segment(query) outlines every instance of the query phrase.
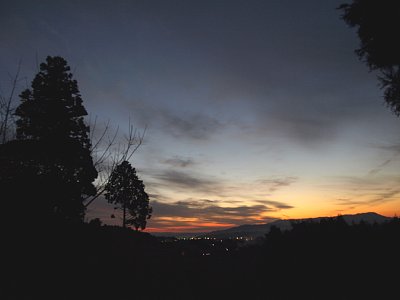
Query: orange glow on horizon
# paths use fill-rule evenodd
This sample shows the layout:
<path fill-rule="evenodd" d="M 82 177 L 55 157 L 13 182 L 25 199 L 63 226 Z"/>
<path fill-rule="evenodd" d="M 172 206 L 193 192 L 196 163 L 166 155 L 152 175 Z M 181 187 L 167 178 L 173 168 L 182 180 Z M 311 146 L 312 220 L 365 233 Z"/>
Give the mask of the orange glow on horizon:
<path fill-rule="evenodd" d="M 197 218 L 186 218 L 192 220 L 187 222 L 187 225 L 182 225 L 174 226 L 174 218 L 168 218 L 168 225 L 156 227 L 147 227 L 144 232 L 157 232 L 161 233 L 166 232 L 176 233 L 189 232 L 198 233 L 205 232 L 209 232 L 217 230 L 221 230 L 239 226 L 238 224 L 228 223 L 206 222 L 202 222 Z M 395 217 L 400 215 L 398 209 L 393 209 L 385 210 L 385 208 L 373 210 L 373 207 L 367 207 L 370 209 L 355 209 L 344 211 L 330 210 L 321 210 L 317 209 L 308 211 L 299 211 L 284 217 L 278 217 L 283 220 L 288 219 L 302 219 L 322 217 L 334 217 L 339 215 L 354 214 L 374 212 L 387 217 Z M 258 221 L 251 224 L 264 224 L 269 222 L 261 223 L 262 217 L 258 217 L 253 219 Z"/>
<path fill-rule="evenodd" d="M 201 222 L 197 223 L 185 225 L 177 226 L 170 225 L 172 226 L 154 227 L 148 227 L 144 230 L 147 232 L 177 232 L 175 233 L 184 232 L 205 232 L 223 229 L 227 229 L 235 226 L 237 225 L 228 223 L 221 224 L 223 223 L 205 222 Z"/>

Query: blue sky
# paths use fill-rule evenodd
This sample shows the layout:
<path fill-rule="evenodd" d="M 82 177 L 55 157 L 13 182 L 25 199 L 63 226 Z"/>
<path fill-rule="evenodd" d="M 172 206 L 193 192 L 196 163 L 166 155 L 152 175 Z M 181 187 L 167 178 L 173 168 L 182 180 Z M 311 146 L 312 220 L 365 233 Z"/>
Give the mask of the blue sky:
<path fill-rule="evenodd" d="M 358 44 L 356 33 L 345 25 L 336 9 L 342 1 L 146 1 L 0 1 L 0 85 L 2 93 L 7 93 L 10 86 L 9 74 L 14 74 L 19 60 L 23 62 L 21 72 L 29 84 L 37 70 L 36 61 L 42 62 L 47 55 L 59 55 L 67 59 L 76 78 L 88 113 L 103 122 L 110 120 L 114 127 L 127 128 L 129 117 L 139 130 L 147 129 L 144 143 L 130 160 L 147 186 L 155 214 L 147 226 L 152 230 L 208 230 L 247 223 L 258 223 L 278 218 L 308 217 L 368 211 L 375 211 L 388 215 L 399 214 L 399 142 L 400 122 L 385 105 L 376 78 L 353 53 Z M 99 216 L 110 223 L 110 207 L 101 200 L 89 208 L 89 216 Z M 26 83 L 21 81 L 20 88 L 26 87 Z"/>

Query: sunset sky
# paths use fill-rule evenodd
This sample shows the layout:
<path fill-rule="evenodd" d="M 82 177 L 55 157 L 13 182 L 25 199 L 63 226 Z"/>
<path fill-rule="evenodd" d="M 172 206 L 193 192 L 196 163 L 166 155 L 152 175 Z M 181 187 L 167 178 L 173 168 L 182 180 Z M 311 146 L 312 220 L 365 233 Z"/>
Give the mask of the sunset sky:
<path fill-rule="evenodd" d="M 112 125 L 126 130 L 130 118 L 139 130 L 147 129 L 143 144 L 130 160 L 149 193 L 154 213 L 147 226 L 147 231 L 206 231 L 251 223 L 264 223 L 279 218 L 302 218 L 374 211 L 387 216 L 400 215 L 400 120 L 385 106 L 375 73 L 369 73 L 364 63 L 360 62 L 354 52 L 358 45 L 356 32 L 346 26 L 336 8 L 346 0 L 275 0 L 236 0 L 82 1 L 68 0 L 54 1 L 0 1 L 0 93 L 7 94 L 11 86 L 9 76 L 16 73 L 18 61 L 22 60 L 20 89 L 29 86 L 37 70 L 36 61 L 43 62 L 47 55 L 62 55 L 70 65 L 91 118 L 97 117 L 103 124 L 110 120 Z M 106 223 L 120 222 L 109 218 L 114 209 L 101 198 L 88 209 L 88 218 L 99 217 Z"/>

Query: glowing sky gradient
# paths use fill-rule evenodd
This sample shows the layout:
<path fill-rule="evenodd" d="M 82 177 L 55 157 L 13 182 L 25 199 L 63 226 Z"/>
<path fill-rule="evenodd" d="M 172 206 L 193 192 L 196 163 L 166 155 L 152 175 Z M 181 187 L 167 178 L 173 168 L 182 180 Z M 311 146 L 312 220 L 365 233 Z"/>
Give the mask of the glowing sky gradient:
<path fill-rule="evenodd" d="M 4 94 L 10 86 L 9 74 L 14 74 L 18 61 L 22 58 L 22 72 L 29 84 L 36 72 L 36 55 L 40 63 L 48 55 L 60 55 L 67 59 L 79 84 L 85 105 L 91 116 L 125 128 L 130 117 L 138 129 L 147 128 L 145 142 L 131 161 L 146 185 L 154 210 L 153 218 L 148 222 L 148 231 L 204 231 L 250 223 L 263 223 L 279 218 L 302 218 L 373 211 L 389 216 L 400 213 L 400 144 L 399 140 L 400 122 L 385 106 L 375 76 L 354 54 L 358 39 L 354 31 L 346 27 L 336 8 L 345 0 L 275 1 L 192 1 L 188 0 L 174 1 L 4 1 L 0 0 L 0 87 Z M 88 217 L 99 216 L 106 222 L 116 222 L 110 219 L 112 208 L 101 199 L 88 210 Z"/>

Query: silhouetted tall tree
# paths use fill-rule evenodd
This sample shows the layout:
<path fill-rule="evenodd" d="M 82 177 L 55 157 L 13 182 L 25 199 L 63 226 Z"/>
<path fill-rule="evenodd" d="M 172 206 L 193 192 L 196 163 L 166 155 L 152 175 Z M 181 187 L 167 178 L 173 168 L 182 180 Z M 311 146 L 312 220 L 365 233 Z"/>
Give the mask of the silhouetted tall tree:
<path fill-rule="evenodd" d="M 123 217 L 123 221 L 122 223 L 124 228 L 128 225 L 134 226 L 136 230 L 141 229 L 145 229 L 147 221 L 145 221 L 151 217 L 152 209 L 149 205 L 149 197 L 145 191 L 145 187 L 143 181 L 139 180 L 136 174 L 135 168 L 132 167 L 128 161 L 124 161 L 116 167 L 112 173 L 108 182 L 105 187 L 105 197 L 109 202 L 118 206 L 118 208 L 122 209 Z"/>
<path fill-rule="evenodd" d="M 342 18 L 349 26 L 358 28 L 357 32 L 360 39 L 360 48 L 355 51 L 360 59 L 366 62 L 370 70 L 379 70 L 381 74 L 378 77 L 384 90 L 384 98 L 387 104 L 398 117 L 400 114 L 400 44 L 397 39 L 400 33 L 400 15 L 399 2 L 396 0 L 383 0 L 379 1 L 373 0 L 353 0 L 352 4 L 344 4 L 339 7 L 344 13 Z"/>
<path fill-rule="evenodd" d="M 96 190 L 92 183 L 97 176 L 97 171 L 93 165 L 88 134 L 90 129 L 84 122 L 83 118 L 87 113 L 83 105 L 76 80 L 72 80 L 72 75 L 66 61 L 62 57 L 49 57 L 40 66 L 40 71 L 33 80 L 31 89 L 24 90 L 20 95 L 21 103 L 14 112 L 17 117 L 16 125 L 17 139 L 1 146 L 0 153 L 0 160 L 5 169 L 0 174 L 1 186 L 10 191 L 10 196 L 15 205 L 26 212 L 25 216 L 32 215 L 37 218 L 44 217 L 78 221 L 83 219 L 84 211 L 83 200 L 85 196 L 95 194 Z"/>

